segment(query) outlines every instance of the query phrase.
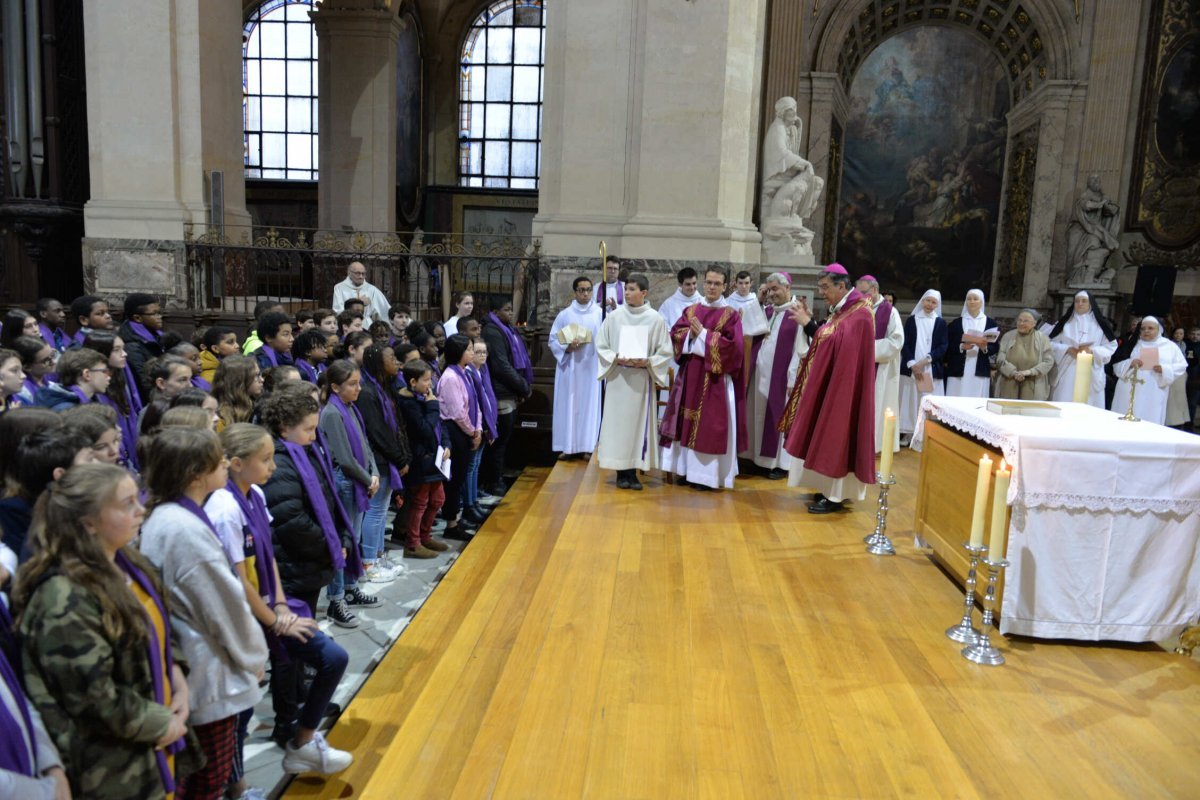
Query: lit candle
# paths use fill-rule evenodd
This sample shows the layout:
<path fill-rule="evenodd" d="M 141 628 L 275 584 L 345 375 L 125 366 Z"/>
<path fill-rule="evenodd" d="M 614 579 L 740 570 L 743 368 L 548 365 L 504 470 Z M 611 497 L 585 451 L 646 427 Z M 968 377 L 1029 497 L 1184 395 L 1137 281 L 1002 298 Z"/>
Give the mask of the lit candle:
<path fill-rule="evenodd" d="M 984 516 L 987 499 L 988 486 L 990 481 L 992 461 L 986 453 L 980 460 L 979 464 L 970 538 L 970 546 L 975 547 L 981 547 L 983 538 Z"/>
<path fill-rule="evenodd" d="M 991 520 L 989 543 L 989 554 L 992 560 L 997 561 L 1004 559 L 1006 554 L 1007 514 L 1007 496 L 1012 472 L 1003 459 L 996 473 Z"/>
<path fill-rule="evenodd" d="M 1078 355 L 1077 359 L 1073 397 L 1073 401 L 1079 403 L 1088 403 L 1090 395 L 1093 366 L 1093 355 L 1089 352 L 1083 352 Z"/>
<path fill-rule="evenodd" d="M 888 479 L 892 472 L 892 468 L 894 452 L 893 452 L 895 437 L 896 417 L 893 411 L 889 408 L 885 410 L 883 431 L 881 443 L 880 472 L 884 480 Z"/>

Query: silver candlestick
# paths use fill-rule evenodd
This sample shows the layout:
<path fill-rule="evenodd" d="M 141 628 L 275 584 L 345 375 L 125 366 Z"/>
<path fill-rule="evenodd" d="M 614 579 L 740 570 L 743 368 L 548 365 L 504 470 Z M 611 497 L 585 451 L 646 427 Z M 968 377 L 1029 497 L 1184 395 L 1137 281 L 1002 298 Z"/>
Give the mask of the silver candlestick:
<path fill-rule="evenodd" d="M 877 507 L 877 525 L 875 531 L 863 540 L 867 545 L 867 551 L 875 555 L 895 555 L 896 551 L 892 542 L 886 535 L 888 504 L 887 500 L 890 487 L 895 484 L 894 474 L 889 474 L 885 479 L 881 472 L 877 472 L 876 477 L 879 488 L 879 495 Z"/>
<path fill-rule="evenodd" d="M 965 593 L 963 609 L 963 616 L 959 623 L 947 629 L 945 633 L 949 639 L 964 644 L 973 644 L 977 642 L 980 636 L 980 631 L 973 626 L 974 595 L 977 584 L 977 567 L 981 556 L 986 553 L 988 548 L 982 545 L 974 546 L 968 541 L 963 544 L 970 557 L 969 568 L 965 584 Z"/>
<path fill-rule="evenodd" d="M 1003 654 L 990 643 L 990 631 L 994 630 L 994 621 L 995 597 L 998 578 L 1002 570 L 1008 566 L 1009 561 L 1002 559 L 996 561 L 985 559 L 988 570 L 988 584 L 984 600 L 984 613 L 981 623 L 982 631 L 975 642 L 964 647 L 961 651 L 963 657 L 977 664 L 992 666 L 1002 665 L 1006 662 Z"/>

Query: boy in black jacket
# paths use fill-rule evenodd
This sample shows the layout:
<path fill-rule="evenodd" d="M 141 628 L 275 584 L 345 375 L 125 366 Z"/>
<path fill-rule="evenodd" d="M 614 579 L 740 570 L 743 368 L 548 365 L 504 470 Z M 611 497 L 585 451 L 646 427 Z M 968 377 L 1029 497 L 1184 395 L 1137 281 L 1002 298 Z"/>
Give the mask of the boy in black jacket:
<path fill-rule="evenodd" d="M 443 484 L 449 468 L 450 439 L 440 415 L 439 403 L 432 390 L 432 371 L 424 361 L 414 360 L 405 365 L 403 371 L 406 387 L 398 392 L 400 409 L 408 435 L 412 458 L 406 480 L 406 503 L 409 510 L 407 536 L 404 554 L 405 558 L 433 558 L 440 552 L 447 550 L 448 546 L 432 537 L 432 525 L 445 500 Z M 444 455 L 441 464 L 437 459 L 439 447 Z"/>

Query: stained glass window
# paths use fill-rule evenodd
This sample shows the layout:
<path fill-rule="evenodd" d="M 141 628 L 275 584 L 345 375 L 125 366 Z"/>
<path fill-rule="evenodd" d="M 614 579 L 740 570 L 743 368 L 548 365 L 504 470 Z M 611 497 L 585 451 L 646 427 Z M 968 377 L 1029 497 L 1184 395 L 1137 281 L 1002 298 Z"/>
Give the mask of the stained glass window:
<path fill-rule="evenodd" d="M 244 157 L 246 178 L 314 181 L 318 179 L 317 117 L 317 37 L 308 12 L 314 9 L 314 0 L 266 0 L 252 12 L 244 28 L 243 72 Z"/>
<path fill-rule="evenodd" d="M 460 67 L 459 182 L 462 186 L 494 188 L 537 189 L 540 169 L 540 152 L 545 44 L 545 9 L 543 0 L 498 0 L 487 7 L 474 21 L 463 44 Z"/>

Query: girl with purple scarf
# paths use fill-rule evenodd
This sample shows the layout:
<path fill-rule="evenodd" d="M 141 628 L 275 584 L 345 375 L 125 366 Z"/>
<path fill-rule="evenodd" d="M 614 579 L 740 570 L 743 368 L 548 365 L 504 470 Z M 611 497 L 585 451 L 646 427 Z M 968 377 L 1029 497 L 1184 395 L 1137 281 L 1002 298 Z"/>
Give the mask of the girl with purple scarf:
<path fill-rule="evenodd" d="M 479 490 L 478 479 L 480 468 L 485 451 L 496 440 L 498 408 L 487 365 L 487 344 L 481 340 L 473 342 L 474 364 L 467 369 L 480 401 L 483 429 L 483 444 L 473 453 L 464 489 L 464 517 L 481 524 L 487 514 L 481 504 L 481 500 L 494 501 L 491 495 L 483 496 Z"/>
<path fill-rule="evenodd" d="M 261 487 L 275 471 L 275 447 L 270 434 L 262 427 L 247 423 L 237 423 L 222 431 L 220 438 L 230 468 L 228 485 L 214 492 L 203 506 L 219 535 L 228 558 L 237 573 L 250 609 L 266 634 L 272 668 L 272 698 L 276 720 L 276 737 L 290 752 L 311 755 L 320 751 L 318 726 L 349 661 L 345 650 L 318 629 L 312 610 L 303 601 L 287 598 L 274 553 L 270 516 Z M 317 671 L 302 709 L 297 710 L 295 685 L 289 690 L 279 684 L 281 676 L 298 674 L 292 664 L 310 665 Z M 253 709 L 240 714 L 231 797 L 246 791 L 241 753 Z M 352 761 L 350 754 L 328 749 L 329 757 L 324 767 L 341 769 Z"/>
<path fill-rule="evenodd" d="M 112 331 L 94 330 L 85 337 L 83 346 L 107 356 L 111 378 L 107 391 L 97 397 L 101 403 L 113 409 L 118 415 L 118 426 L 121 432 L 121 461 L 130 469 L 136 472 L 140 469 L 136 446 L 138 434 L 137 423 L 142 410 L 142 402 L 135 387 L 136 380 L 129 366 L 123 340 Z"/>
<path fill-rule="evenodd" d="M 73 795 L 106 800 L 160 797 L 175 790 L 176 770 L 186 771 L 184 741 L 189 713 L 189 693 L 184 674 L 174 659 L 167 601 L 156 571 L 138 551 L 130 546 L 145 516 L 136 483 L 126 470 L 113 465 L 87 464 L 75 467 L 51 485 L 36 511 L 33 528 L 35 554 L 18 572 L 14 597 L 27 693 L 33 707 L 39 711 L 62 757 Z"/>
<path fill-rule="evenodd" d="M 469 339 L 460 333 L 447 339 L 445 353 L 448 366 L 440 384 L 439 398 L 441 419 L 450 436 L 451 447 L 450 476 L 445 488 L 446 499 L 442 509 L 442 517 L 447 523 L 444 538 L 468 540 L 474 531 L 465 526 L 463 522 L 474 522 L 469 515 L 461 522 L 458 515 L 462 509 L 462 494 L 471 460 L 482 444 L 482 412 L 476 384 L 467 370 L 474 360 Z"/>

